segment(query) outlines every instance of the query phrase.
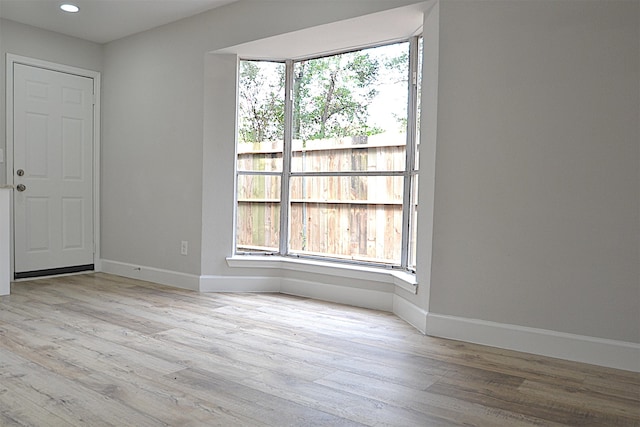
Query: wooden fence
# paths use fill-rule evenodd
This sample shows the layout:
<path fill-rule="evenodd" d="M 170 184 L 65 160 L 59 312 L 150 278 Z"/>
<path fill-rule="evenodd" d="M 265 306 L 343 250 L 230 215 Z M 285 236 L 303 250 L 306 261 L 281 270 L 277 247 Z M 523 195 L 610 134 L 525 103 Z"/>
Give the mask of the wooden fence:
<path fill-rule="evenodd" d="M 378 262 L 399 262 L 402 232 L 403 177 L 398 176 L 294 176 L 290 182 L 290 252 Z M 405 162 L 405 135 L 381 134 L 364 140 L 323 140 L 307 142 L 295 141 L 292 150 L 292 172 L 383 171 L 403 171 Z M 277 250 L 279 242 L 280 198 L 280 176 L 241 174 L 238 179 L 237 250 Z M 258 144 L 238 144 L 238 169 L 245 171 L 281 171 L 282 148 L 281 143 L 266 142 Z"/>

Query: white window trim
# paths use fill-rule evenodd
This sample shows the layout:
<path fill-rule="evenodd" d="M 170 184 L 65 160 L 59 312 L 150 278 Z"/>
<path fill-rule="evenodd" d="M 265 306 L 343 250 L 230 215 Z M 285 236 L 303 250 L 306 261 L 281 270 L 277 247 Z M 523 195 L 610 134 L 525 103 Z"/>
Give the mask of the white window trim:
<path fill-rule="evenodd" d="M 416 275 L 402 270 L 373 267 L 351 264 L 295 258 L 277 255 L 236 255 L 226 258 L 227 265 L 232 268 L 252 268 L 303 271 L 310 273 L 351 278 L 362 280 L 368 280 L 391 284 L 413 294 L 417 294 L 418 285 Z"/>

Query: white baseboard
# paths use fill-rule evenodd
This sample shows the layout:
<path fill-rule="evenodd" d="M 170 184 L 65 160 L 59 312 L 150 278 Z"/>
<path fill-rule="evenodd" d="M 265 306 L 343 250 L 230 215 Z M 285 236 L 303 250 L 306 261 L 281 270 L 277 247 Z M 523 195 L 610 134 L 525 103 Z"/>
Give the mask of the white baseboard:
<path fill-rule="evenodd" d="M 547 330 L 466 318 L 428 313 L 426 333 L 431 336 L 446 338 L 557 358 L 626 370 L 640 372 L 640 344 L 626 342 L 579 335 Z"/>
<path fill-rule="evenodd" d="M 414 327 L 424 334 L 426 333 L 427 325 L 427 311 L 424 310 L 403 298 L 397 295 L 393 295 L 393 313 L 400 318 Z"/>
<path fill-rule="evenodd" d="M 385 292 L 327 284 L 319 282 L 277 277 L 235 276 L 200 276 L 200 292 L 273 292 L 334 302 L 367 308 L 388 311 L 392 311 L 392 294 Z"/>
<path fill-rule="evenodd" d="M 355 306 L 391 312 L 393 308 L 393 294 L 388 292 L 336 285 L 290 278 L 282 278 L 280 292 L 286 294 L 317 299 Z"/>
<path fill-rule="evenodd" d="M 149 267 L 101 259 L 101 272 L 113 274 L 129 278 L 143 280 L 184 289 L 199 291 L 200 276 Z"/>
<path fill-rule="evenodd" d="M 281 279 L 277 277 L 243 276 L 200 276 L 199 289 L 202 292 L 280 292 L 280 285 Z"/>

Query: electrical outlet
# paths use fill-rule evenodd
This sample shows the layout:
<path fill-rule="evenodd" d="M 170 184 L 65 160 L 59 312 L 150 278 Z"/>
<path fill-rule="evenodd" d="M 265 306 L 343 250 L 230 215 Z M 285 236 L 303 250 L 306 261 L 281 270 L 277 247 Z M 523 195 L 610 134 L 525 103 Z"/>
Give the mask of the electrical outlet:
<path fill-rule="evenodd" d="M 182 241 L 181 244 L 181 255 L 186 256 L 188 253 L 188 241 Z"/>

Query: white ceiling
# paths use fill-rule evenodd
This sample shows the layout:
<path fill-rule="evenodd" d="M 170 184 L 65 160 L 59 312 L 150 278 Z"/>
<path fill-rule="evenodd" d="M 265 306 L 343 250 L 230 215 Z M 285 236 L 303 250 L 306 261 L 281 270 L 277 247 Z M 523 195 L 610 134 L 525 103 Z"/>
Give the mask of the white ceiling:
<path fill-rule="evenodd" d="M 98 43 L 104 43 L 175 21 L 233 2 L 238 0 L 67 0 L 0 0 L 0 17 L 14 21 Z M 59 5 L 66 2 L 76 4 L 80 9 L 79 13 L 71 14 L 60 11 Z"/>

